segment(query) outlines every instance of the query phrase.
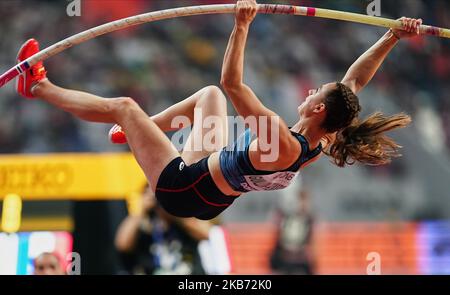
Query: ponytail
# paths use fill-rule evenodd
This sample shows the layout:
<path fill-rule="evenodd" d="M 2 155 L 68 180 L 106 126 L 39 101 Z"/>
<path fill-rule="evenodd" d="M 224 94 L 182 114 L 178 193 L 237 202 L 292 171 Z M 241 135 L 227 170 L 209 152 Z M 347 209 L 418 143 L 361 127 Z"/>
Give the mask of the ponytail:
<path fill-rule="evenodd" d="M 398 151 L 402 147 L 383 133 L 394 129 L 406 127 L 411 121 L 410 116 L 403 114 L 399 114 L 387 117 L 378 112 L 371 115 L 362 122 L 355 118 L 349 126 L 337 132 L 336 139 L 326 154 L 332 157 L 335 164 L 340 167 L 347 165 L 351 165 L 357 162 L 369 165 L 381 165 L 390 163 L 392 158 L 401 156 Z"/>

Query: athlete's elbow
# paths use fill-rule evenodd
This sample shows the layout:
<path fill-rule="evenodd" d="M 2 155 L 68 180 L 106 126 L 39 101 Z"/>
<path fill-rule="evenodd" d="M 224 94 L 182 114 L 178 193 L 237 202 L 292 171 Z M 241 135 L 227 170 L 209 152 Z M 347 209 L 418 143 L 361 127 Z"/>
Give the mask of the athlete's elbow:
<path fill-rule="evenodd" d="M 231 83 L 230 80 L 227 79 L 223 77 L 222 78 L 220 82 L 220 84 L 224 90 L 226 90 L 230 88 L 231 87 Z"/>
<path fill-rule="evenodd" d="M 220 82 L 220 83 L 222 87 L 227 93 L 232 92 L 238 91 L 243 86 L 242 82 L 236 80 L 231 78 L 223 77 L 222 78 Z"/>

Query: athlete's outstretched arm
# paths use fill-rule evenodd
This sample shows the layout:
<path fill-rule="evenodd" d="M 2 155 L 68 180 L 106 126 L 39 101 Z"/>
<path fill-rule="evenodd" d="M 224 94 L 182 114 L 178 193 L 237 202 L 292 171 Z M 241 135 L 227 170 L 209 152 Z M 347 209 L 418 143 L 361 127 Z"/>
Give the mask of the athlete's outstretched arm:
<path fill-rule="evenodd" d="M 296 143 L 292 143 L 292 137 L 286 124 L 276 113 L 264 106 L 252 90 L 243 82 L 244 60 L 244 53 L 250 25 L 256 15 L 257 9 L 257 5 L 255 0 L 239 0 L 237 3 L 235 25 L 228 44 L 224 58 L 222 70 L 221 85 L 231 100 L 233 105 L 236 110 L 244 119 L 252 116 L 258 119 L 263 118 L 267 120 L 266 128 L 260 128 L 258 120 L 257 130 L 253 130 L 260 136 L 270 136 L 274 130 L 279 133 L 280 147 L 281 151 L 285 145 L 287 147 L 297 146 Z"/>
<path fill-rule="evenodd" d="M 358 93 L 360 91 L 368 84 L 375 74 L 389 53 L 393 49 L 400 39 L 419 35 L 419 28 L 422 23 L 422 19 L 403 18 L 399 19 L 403 22 L 404 28 L 403 30 L 391 29 L 377 42 L 361 56 L 356 61 L 349 69 L 341 82 L 351 88 L 354 93 Z"/>
<path fill-rule="evenodd" d="M 273 115 L 270 110 L 266 109 L 262 103 L 250 88 L 243 81 L 244 61 L 245 49 L 249 30 L 251 23 L 256 15 L 256 0 L 239 0 L 237 4 L 235 21 L 235 25 L 230 37 L 225 54 L 222 69 L 221 85 L 229 96 L 237 112 L 243 117 L 263 115 Z"/>

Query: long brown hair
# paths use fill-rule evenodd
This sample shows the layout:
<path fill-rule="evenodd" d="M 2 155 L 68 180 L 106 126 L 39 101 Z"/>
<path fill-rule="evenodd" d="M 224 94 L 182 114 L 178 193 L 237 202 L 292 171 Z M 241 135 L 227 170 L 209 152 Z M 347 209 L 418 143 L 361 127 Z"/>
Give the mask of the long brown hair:
<path fill-rule="evenodd" d="M 411 117 L 403 113 L 390 116 L 386 116 L 379 112 L 374 113 L 362 121 L 359 120 L 358 115 L 361 110 L 358 97 L 345 85 L 341 83 L 337 83 L 337 87 L 328 94 L 324 102 L 327 109 L 327 115 L 322 126 L 326 131 L 331 133 L 336 132 L 336 139 L 329 149 L 325 153 L 333 158 L 333 162 L 340 167 L 358 162 L 369 165 L 381 165 L 390 163 L 392 158 L 400 156 L 399 149 L 402 147 L 383 133 L 394 129 L 406 127 L 411 121 Z"/>

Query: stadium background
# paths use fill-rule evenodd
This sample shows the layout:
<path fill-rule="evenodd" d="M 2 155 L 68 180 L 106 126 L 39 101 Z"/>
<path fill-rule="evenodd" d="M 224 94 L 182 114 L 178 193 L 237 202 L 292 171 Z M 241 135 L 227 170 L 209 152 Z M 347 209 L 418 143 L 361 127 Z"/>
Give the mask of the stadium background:
<path fill-rule="evenodd" d="M 226 233 L 232 273 L 270 273 L 269 257 L 275 243 L 274 209 L 290 210 L 299 186 L 310 192 L 315 222 L 313 244 L 318 273 L 366 273 L 368 252 L 380 252 L 383 273 L 432 274 L 450 273 L 450 185 L 448 181 L 450 170 L 449 150 L 450 146 L 450 45 L 448 40 L 428 37 L 402 41 L 393 51 L 371 84 L 360 95 L 365 114 L 377 110 L 392 113 L 403 111 L 412 114 L 414 121 L 411 127 L 393 135 L 404 147 L 403 156 L 391 165 L 378 168 L 355 166 L 341 170 L 329 165 L 325 159 L 303 172 L 297 187 L 280 193 L 248 194 L 221 216 L 221 225 Z M 148 24 L 100 37 L 59 54 L 46 62 L 50 78 L 58 84 L 95 93 L 106 97 L 131 96 L 151 115 L 209 84 L 218 84 L 223 54 L 234 22 L 231 14 L 174 19 Z M 301 17 L 273 16 L 258 16 L 252 27 L 246 53 L 246 80 L 266 104 L 292 123 L 295 119 L 295 109 L 308 90 L 326 82 L 340 79 L 352 62 L 384 33 L 384 29 L 336 21 Z M 82 274 L 112 274 L 117 272 L 118 262 L 113 243 L 114 232 L 126 213 L 126 205 L 120 196 L 105 196 L 82 200 L 65 196 L 34 199 L 24 195 L 20 236 L 0 234 L 0 269 L 6 272 L 26 273 L 33 247 L 41 248 L 51 240 L 62 253 L 73 249 L 82 255 Z M 0 167 L 0 192 L 17 194 L 8 187 L 8 154 L 89 153 L 127 153 L 127 147 L 110 145 L 107 136 L 110 125 L 85 123 L 41 102 L 21 99 L 10 85 L 0 90 Z M 116 19 L 149 11 L 181 6 L 217 3 L 230 3 L 234 1 L 152 1 L 82 0 L 82 17 L 67 17 L 66 12 L 67 1 L 4 0 L 0 2 L 0 72 L 13 65 L 17 50 L 26 39 L 34 36 L 45 47 L 88 28 Z M 450 3 L 444 0 L 425 1 L 417 0 L 381 1 L 381 16 L 395 18 L 402 16 L 420 17 L 429 24 L 450 28 Z M 370 1 L 361 0 L 323 1 L 273 1 L 263 3 L 285 3 L 364 13 Z M 87 167 L 93 175 L 98 172 L 95 164 Z M 38 238 L 30 238 L 39 231 L 49 231 L 57 234 L 38 233 Z"/>

